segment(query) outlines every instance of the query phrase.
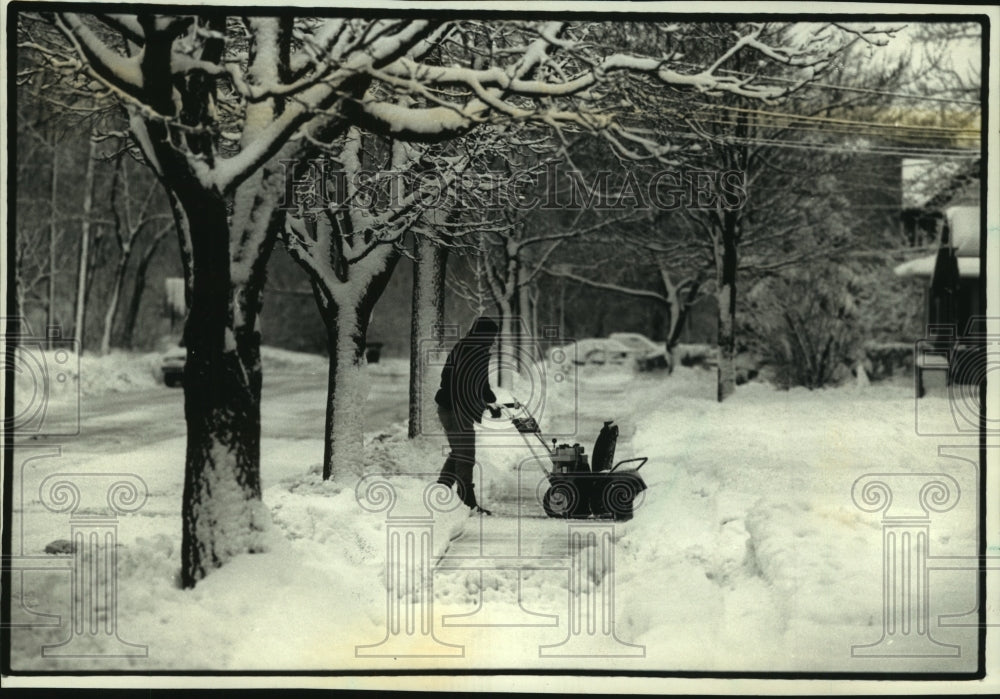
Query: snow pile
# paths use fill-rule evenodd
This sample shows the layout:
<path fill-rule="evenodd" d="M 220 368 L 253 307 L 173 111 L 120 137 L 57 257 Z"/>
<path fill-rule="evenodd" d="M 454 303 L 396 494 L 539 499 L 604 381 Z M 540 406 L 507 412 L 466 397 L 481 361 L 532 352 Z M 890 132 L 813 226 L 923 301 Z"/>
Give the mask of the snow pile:
<path fill-rule="evenodd" d="M 853 481 L 867 473 L 930 473 L 944 470 L 955 476 L 966 496 L 953 511 L 935 517 L 931 552 L 936 555 L 966 555 L 975 550 L 975 472 L 958 462 L 942 463 L 933 444 L 913 433 L 913 398 L 909 391 L 841 389 L 778 391 L 761 384 L 749 384 L 722 404 L 676 395 L 638 420 L 633 449 L 652 458 L 642 472 L 649 487 L 634 520 L 621 526 L 617 574 L 623 634 L 648 644 L 652 659 L 676 667 L 707 669 L 879 669 L 851 656 L 851 645 L 878 641 L 882 630 L 881 515 L 862 512 L 851 499 Z M 937 601 L 963 596 L 958 588 L 937 587 Z M 925 661 L 923 668 L 957 669 L 956 660 Z M 677 373 L 674 377 L 694 388 L 697 374 Z M 656 578 L 655 592 L 647 583 Z M 960 601 L 954 611 L 965 611 Z"/>
<path fill-rule="evenodd" d="M 165 353 L 153 352 L 140 354 L 115 350 L 104 356 L 85 351 L 81 357 L 66 349 L 47 350 L 34 347 L 17 347 L 14 368 L 16 404 L 22 408 L 38 400 L 38 391 L 45 391 L 50 401 L 59 402 L 74 401 L 79 395 L 83 397 L 148 390 L 162 385 L 162 365 Z M 327 369 L 327 360 L 321 356 L 265 346 L 261 348 L 263 371 L 307 371 L 325 373 Z"/>
<path fill-rule="evenodd" d="M 105 356 L 85 352 L 82 357 L 66 349 L 43 350 L 38 348 L 27 348 L 17 347 L 14 370 L 16 402 L 22 407 L 36 399 L 36 392 L 45 391 L 50 401 L 59 402 L 74 400 L 80 395 L 88 396 L 148 389 L 156 386 L 159 379 L 159 368 L 162 355 L 155 353 L 138 354 L 115 351 Z"/>
<path fill-rule="evenodd" d="M 293 370 L 306 370 L 326 372 L 328 363 L 327 358 L 315 354 L 299 352 L 263 345 L 261 349 L 261 360 L 263 372 Z"/>
<path fill-rule="evenodd" d="M 79 374 L 81 391 L 84 396 L 102 395 L 108 393 L 121 393 L 152 388 L 162 382 L 160 369 L 162 357 L 159 353 L 136 354 L 126 352 L 114 351 L 104 356 L 85 353 L 80 360 Z"/>
<path fill-rule="evenodd" d="M 409 375 L 409 358 L 404 358 L 386 357 L 382 356 L 378 362 L 366 364 L 366 369 L 369 374 L 374 376 L 399 377 L 407 378 Z"/>

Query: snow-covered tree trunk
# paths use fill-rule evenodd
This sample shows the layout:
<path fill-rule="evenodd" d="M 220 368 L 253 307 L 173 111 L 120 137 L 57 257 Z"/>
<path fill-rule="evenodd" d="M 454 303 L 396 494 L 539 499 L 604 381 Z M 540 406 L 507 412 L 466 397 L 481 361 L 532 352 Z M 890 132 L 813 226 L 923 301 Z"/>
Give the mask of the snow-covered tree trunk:
<path fill-rule="evenodd" d="M 667 270 L 661 267 L 660 272 L 665 289 L 664 303 L 666 316 L 666 326 L 664 347 L 668 373 L 672 373 L 675 365 L 674 351 L 683 321 L 683 306 L 677 293 L 677 288 L 673 283 Z"/>
<path fill-rule="evenodd" d="M 184 332 L 187 355 L 185 367 L 185 414 L 188 430 L 183 509 L 182 577 L 184 586 L 191 586 L 211 569 L 237 554 L 255 548 L 250 539 L 255 529 L 254 503 L 259 502 L 260 382 L 259 336 L 244 325 L 237 327 L 233 320 L 245 316 L 245 309 L 230 308 L 233 301 L 243 296 L 231 284 L 225 202 L 205 195 L 199 212 L 188 209 L 189 240 L 195 241 L 193 248 L 194 273 L 190 306 Z"/>
<path fill-rule="evenodd" d="M 260 474 L 260 400 L 262 380 L 258 321 L 263 284 L 263 271 L 275 240 L 266 231 L 281 222 L 274 209 L 276 183 L 257 175 L 237 190 L 233 224 L 243 235 L 237 236 L 254 249 L 244 257 L 231 255 L 226 199 L 205 191 L 181 188 L 184 214 L 182 237 L 190 246 L 191 278 L 190 304 L 184 330 L 184 343 L 187 350 L 184 380 L 185 415 L 188 432 L 183 503 L 182 584 L 188 588 L 234 555 L 261 549 L 260 532 L 265 528 L 268 514 L 261 501 Z"/>
<path fill-rule="evenodd" d="M 324 431 L 323 477 L 328 480 L 339 470 L 337 465 L 346 465 L 355 473 L 359 472 L 363 457 L 363 407 L 367 399 L 368 387 L 363 373 L 364 359 L 364 332 L 361 328 L 362 314 L 356 305 L 337 305 L 327 298 L 319 302 L 327 328 L 329 363 L 327 398 Z"/>
<path fill-rule="evenodd" d="M 537 286 L 534 286 L 530 298 L 531 309 L 530 318 L 530 330 L 533 337 L 539 337 L 538 311 L 538 301 L 539 291 Z M 540 347 L 536 345 L 536 352 L 540 351 Z M 537 355 L 536 359 L 542 359 L 542 355 Z"/>
<path fill-rule="evenodd" d="M 323 478 L 329 480 L 345 466 L 355 473 L 360 473 L 363 462 L 364 408 L 368 393 L 368 381 L 363 372 L 367 331 L 373 307 L 384 291 L 400 255 L 391 245 L 377 247 L 364 261 L 351 269 L 351 277 L 339 282 L 332 280 L 313 279 L 314 293 L 327 330 L 329 359 L 328 388 L 326 409 Z"/>
<path fill-rule="evenodd" d="M 717 296 L 719 310 L 718 323 L 718 356 L 717 379 L 717 399 L 720 403 L 735 391 L 735 333 L 734 324 L 735 284 L 727 284 L 720 289 Z"/>
<path fill-rule="evenodd" d="M 435 421 L 436 372 L 428 366 L 427 355 L 430 350 L 444 346 L 441 328 L 444 322 L 444 293 L 448 250 L 445 246 L 433 244 L 418 234 L 415 238 L 415 260 L 413 268 L 412 306 L 411 316 L 408 436 L 412 438 L 422 434 L 428 421 Z"/>
<path fill-rule="evenodd" d="M 261 535 L 269 515 L 260 498 L 260 400 L 262 383 L 259 320 L 266 265 L 285 215 L 277 208 L 283 185 L 283 171 L 272 163 L 252 174 L 227 197 L 205 184 L 171 146 L 161 123 L 153 121 L 132 126 L 149 148 L 173 209 L 185 275 L 187 310 L 183 336 L 187 353 L 184 371 L 184 400 L 187 437 L 182 515 L 181 582 L 190 588 L 211 571 L 237 554 L 262 550 Z"/>

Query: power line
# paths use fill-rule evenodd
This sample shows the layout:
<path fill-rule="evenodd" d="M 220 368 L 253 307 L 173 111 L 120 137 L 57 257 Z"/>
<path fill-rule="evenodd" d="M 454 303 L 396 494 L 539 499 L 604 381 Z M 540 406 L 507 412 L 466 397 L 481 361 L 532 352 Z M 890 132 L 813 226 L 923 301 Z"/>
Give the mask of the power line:
<path fill-rule="evenodd" d="M 702 134 L 687 132 L 674 135 L 678 137 L 694 140 L 707 140 L 719 143 L 742 143 L 811 150 L 860 154 L 868 153 L 875 154 L 898 155 L 908 157 L 923 157 L 949 159 L 972 159 L 981 157 L 981 151 L 977 148 L 945 148 L 890 146 L 867 146 L 863 148 L 827 143 L 811 143 L 759 137 L 739 137 L 730 135 Z M 632 128 L 629 130 L 641 135 L 657 135 L 653 129 Z"/>
<path fill-rule="evenodd" d="M 975 136 L 959 136 L 920 132 L 893 133 L 891 127 L 876 129 L 863 126 L 855 127 L 843 124 L 802 124 L 755 122 L 754 127 L 772 128 L 802 136 L 815 135 L 862 137 L 888 140 L 902 143 L 891 143 L 877 147 L 886 148 L 908 149 L 911 143 L 915 149 L 922 147 L 926 150 L 965 153 L 979 150 L 980 138 L 977 131 Z M 703 124 L 714 124 L 733 127 L 738 126 L 739 122 L 721 115 L 716 118 L 703 116 L 693 118 Z M 758 134 L 750 138 L 777 140 L 777 135 Z M 948 147 L 948 141 L 969 143 L 966 147 L 960 146 Z M 640 133 L 654 133 L 650 129 L 633 128 Z M 726 134 L 716 134 L 718 138 Z M 711 137 L 712 133 L 705 136 Z"/>
<path fill-rule="evenodd" d="M 918 95 L 910 93 L 901 93 L 870 88 L 844 86 L 818 82 L 807 82 L 805 87 L 810 87 L 833 90 L 902 98 L 920 101 L 926 101 L 981 106 L 981 101 L 955 98 L 934 97 L 925 95 Z M 756 77 L 771 81 L 797 84 L 802 82 L 791 78 L 785 78 L 778 76 L 761 76 L 757 74 L 729 69 L 719 69 L 718 72 L 747 77 Z M 670 61 L 674 64 L 695 67 L 705 67 L 699 64 L 681 61 Z"/>
<path fill-rule="evenodd" d="M 973 159 L 981 157 L 980 149 L 912 148 L 897 146 L 872 146 L 860 147 L 829 143 L 812 143 L 755 137 L 741 137 L 729 135 L 701 135 L 689 133 L 680 136 L 696 140 L 707 139 L 716 143 L 758 145 L 784 148 L 853 154 L 894 155 L 905 157 L 919 157 L 949 159 Z"/>
<path fill-rule="evenodd" d="M 907 144 L 926 144 L 930 147 L 941 143 L 942 138 L 931 134 L 924 135 L 908 134 L 886 134 L 874 130 L 816 128 L 811 126 L 802 126 L 779 124 L 756 124 L 760 126 L 779 128 L 784 132 L 790 131 L 803 135 L 861 136 L 875 138 L 886 138 L 901 141 Z M 722 119 L 700 118 L 700 123 L 709 123 L 737 127 L 738 122 Z M 978 148 L 979 137 L 960 137 L 953 140 L 971 142 L 968 148 Z M 756 137 L 767 137 L 765 134 Z"/>
<path fill-rule="evenodd" d="M 753 113 L 768 117 L 768 121 L 756 120 L 753 125 L 807 133 L 853 135 L 863 135 L 901 140 L 912 143 L 928 142 L 935 143 L 945 139 L 971 142 L 978 144 L 980 140 L 980 130 L 976 127 L 951 127 L 927 125 L 897 124 L 827 117 L 800 115 L 770 110 L 750 109 L 721 104 L 697 103 L 701 107 L 710 110 Z M 688 114 L 679 110 L 673 114 L 679 118 L 732 126 L 737 126 L 738 122 L 722 119 L 711 119 L 698 113 Z"/>
<path fill-rule="evenodd" d="M 975 136 L 951 136 L 947 137 L 930 133 L 920 133 L 888 134 L 878 129 L 852 128 L 845 125 L 829 125 L 835 128 L 822 128 L 816 126 L 761 122 L 755 122 L 754 126 L 813 134 L 850 135 L 858 135 L 896 139 L 905 141 L 909 143 L 940 143 L 942 139 L 949 138 L 959 141 L 972 141 L 978 143 L 980 139 L 977 131 Z M 697 120 L 702 123 L 712 123 L 727 126 L 738 126 L 739 122 L 722 118 L 716 118 L 698 117 Z"/>
<path fill-rule="evenodd" d="M 799 142 L 735 137 L 709 137 L 709 139 L 721 143 L 735 143 L 817 151 L 860 154 L 865 153 L 883 155 L 896 155 L 906 157 L 917 157 L 950 159 L 963 158 L 975 159 L 981 155 L 979 150 L 965 149 L 908 149 L 900 147 L 888 147 L 872 146 L 865 148 L 839 146 L 835 144 L 808 144 Z"/>
<path fill-rule="evenodd" d="M 706 103 L 697 103 L 701 106 L 713 109 L 724 109 L 738 112 L 783 117 L 795 120 L 851 126 L 867 126 L 879 128 L 910 129 L 925 131 L 958 132 L 962 133 L 969 132 L 979 132 L 978 128 L 947 127 L 899 124 L 887 124 L 878 122 L 792 114 L 792 113 L 741 107 L 730 105 Z"/>

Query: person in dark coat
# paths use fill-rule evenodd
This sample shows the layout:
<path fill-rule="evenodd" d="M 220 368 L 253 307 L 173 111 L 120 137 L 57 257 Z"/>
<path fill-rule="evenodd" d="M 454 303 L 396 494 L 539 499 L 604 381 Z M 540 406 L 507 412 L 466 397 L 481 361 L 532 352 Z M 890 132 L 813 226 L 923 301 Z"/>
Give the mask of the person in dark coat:
<path fill-rule="evenodd" d="M 458 493 L 464 504 L 479 512 L 490 514 L 478 505 L 473 482 L 473 469 L 475 462 L 475 438 L 473 424 L 481 422 L 484 410 L 489 406 L 494 417 L 499 417 L 499 408 L 493 405 L 497 399 L 489 384 L 490 351 L 499 330 L 497 323 L 492 319 L 484 316 L 476 320 L 467 336 L 459 341 L 450 352 L 442 371 L 440 387 L 435 396 L 439 417 L 448 439 L 450 450 L 437 482 L 449 486 L 459 483 Z"/>

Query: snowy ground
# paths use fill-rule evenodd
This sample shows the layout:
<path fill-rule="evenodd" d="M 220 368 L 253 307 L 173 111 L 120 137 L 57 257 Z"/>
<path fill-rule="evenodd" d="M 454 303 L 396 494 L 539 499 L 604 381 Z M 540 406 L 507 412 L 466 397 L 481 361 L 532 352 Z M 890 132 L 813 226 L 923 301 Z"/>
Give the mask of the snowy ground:
<path fill-rule="evenodd" d="M 63 439 L 56 454 L 45 439 L 20 441 L 15 461 L 14 553 L 45 560 L 44 545 L 70 535 L 69 514 L 49 511 L 39 499 L 46 477 L 58 472 L 73 474 L 85 506 L 102 511 L 109 473 L 138 475 L 149 492 L 140 509 L 117 520 L 117 636 L 149 648 L 145 657 L 56 658 L 43 656 L 42 647 L 69 638 L 70 572 L 27 570 L 15 576 L 12 643 L 13 669 L 214 669 L 581 668 L 878 672 L 969 671 L 976 667 L 976 629 L 942 625 L 938 616 L 975 609 L 975 573 L 966 569 L 929 571 L 930 634 L 937 643 L 957 645 L 957 657 L 852 658 L 851 646 L 874 643 L 883 636 L 883 513 L 862 511 L 851 498 L 856 479 L 873 472 L 894 485 L 893 514 L 921 515 L 917 493 L 932 473 L 947 473 L 959 487 L 957 503 L 925 520 L 930 557 L 972 556 L 976 549 L 978 475 L 973 461 L 938 456 L 942 438 L 918 435 L 911 388 L 877 386 L 782 392 L 763 384 L 747 384 L 723 404 L 715 403 L 712 373 L 680 367 L 672 376 L 590 368 L 576 378 L 518 381 L 514 393 L 534 409 L 544 432 L 591 448 L 602 420 L 614 417 L 622 429 L 617 457 L 649 456 L 641 472 L 649 487 L 630 522 L 568 522 L 543 517 L 536 495 L 542 474 L 530 451 L 504 422 L 485 422 L 480 439 L 479 499 L 498 513 L 492 518 L 471 517 L 429 485 L 441 463 L 442 438 L 433 434 L 410 442 L 404 435 L 406 364 L 395 359 L 371 366 L 365 481 L 346 469 L 331 483 L 320 478 L 325 360 L 285 354 L 265 356 L 263 495 L 273 521 L 267 552 L 238 557 L 187 592 L 177 586 L 184 442 L 180 393 L 151 384 L 134 389 L 145 402 L 139 407 L 125 399 L 125 380 L 94 377 L 84 395 L 80 436 Z M 420 534 L 430 533 L 428 560 L 441 562 L 427 586 L 387 580 L 387 539 L 416 531 L 414 558 L 420 559 Z M 614 612 L 614 636 L 584 629 L 582 650 L 568 652 L 576 603 Z M 613 529 L 613 563 L 584 548 L 575 561 L 567 542 L 574 525 Z M 407 618 L 419 629 L 393 657 L 368 657 L 383 639 L 404 640 Z M 918 409 L 944 426 L 951 415 L 945 398 L 926 398 Z M 401 614 L 404 634 L 387 634 L 387 607 Z M 86 628 L 79 639 L 86 652 L 107 651 Z M 570 595 L 574 572 L 582 571 L 585 596 Z M 428 611 L 434 635 L 419 633 L 420 610 Z M 413 590 L 399 603 L 387 588 Z M 947 444 L 976 443 L 961 433 Z M 119 368 L 148 361 L 133 358 L 117 362 Z M 98 614 L 106 622 L 115 604 Z"/>

